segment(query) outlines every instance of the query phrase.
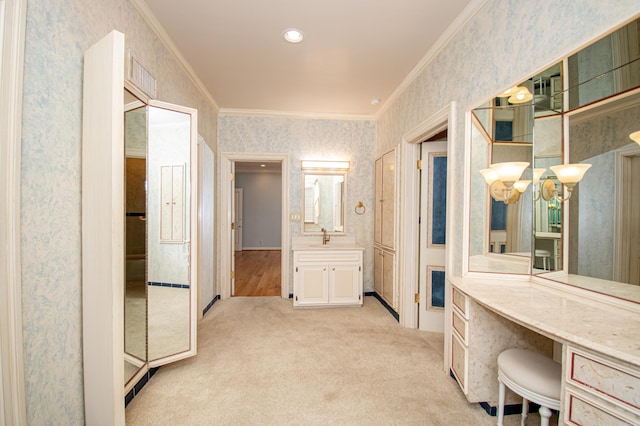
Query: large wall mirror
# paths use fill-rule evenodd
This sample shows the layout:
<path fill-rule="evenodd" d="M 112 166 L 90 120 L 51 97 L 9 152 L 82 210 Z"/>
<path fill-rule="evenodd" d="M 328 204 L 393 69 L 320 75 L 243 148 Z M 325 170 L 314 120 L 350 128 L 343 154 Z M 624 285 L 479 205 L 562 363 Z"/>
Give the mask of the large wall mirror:
<path fill-rule="evenodd" d="M 195 355 L 196 349 L 195 323 L 196 319 L 195 257 L 192 252 L 196 230 L 195 162 L 196 110 L 150 100 L 145 103 L 125 89 L 124 125 L 125 131 L 125 273 L 124 335 L 125 390 L 131 389 L 147 369 Z"/>
<path fill-rule="evenodd" d="M 469 206 L 469 271 L 535 275 L 640 303 L 640 193 L 637 189 L 640 175 L 640 142 L 633 139 L 640 127 L 640 21 L 636 19 L 567 58 L 517 85 L 508 93 L 502 93 L 471 112 L 471 164 Z M 522 166 L 514 176 L 499 178 L 500 167 L 506 164 Z M 565 172 L 575 172 L 575 177 L 566 177 Z"/>
<path fill-rule="evenodd" d="M 348 161 L 309 161 L 305 160 L 301 162 L 302 172 L 302 234 L 319 234 L 325 231 L 330 234 L 340 235 L 345 233 L 345 207 L 347 176 L 349 165 Z"/>

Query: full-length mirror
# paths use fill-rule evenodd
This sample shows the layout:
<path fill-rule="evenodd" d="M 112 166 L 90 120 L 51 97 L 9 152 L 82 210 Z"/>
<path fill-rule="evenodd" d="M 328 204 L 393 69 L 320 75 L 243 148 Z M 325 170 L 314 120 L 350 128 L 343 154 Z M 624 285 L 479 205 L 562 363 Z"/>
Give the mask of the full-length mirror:
<path fill-rule="evenodd" d="M 470 210 L 469 272 L 518 273 L 512 264 L 517 252 L 510 244 L 509 210 L 513 203 L 529 202 L 530 209 L 523 204 L 519 218 L 519 238 L 530 235 L 530 264 L 528 273 L 640 303 L 640 267 L 638 238 L 628 236 L 640 235 L 640 217 L 637 184 L 640 173 L 640 138 L 636 132 L 640 131 L 640 25 L 637 19 L 610 34 L 590 44 L 565 60 L 521 83 L 509 94 L 501 94 L 471 112 L 471 139 Z M 532 107 L 531 157 L 526 160 L 526 153 L 518 154 L 512 140 L 505 141 L 498 116 L 504 115 L 503 106 L 513 109 L 528 103 Z M 494 183 L 498 167 L 504 163 L 524 165 L 522 171 L 498 185 Z M 498 216 L 507 236 L 495 234 L 496 211 L 501 208 L 508 210 Z M 521 192 L 516 184 L 522 180 L 528 185 Z M 514 136 L 516 123 L 506 125 Z M 504 206 L 496 207 L 502 197 Z"/>
<path fill-rule="evenodd" d="M 125 90 L 125 247 L 125 278 L 124 331 L 125 391 L 134 386 L 141 374 L 148 368 L 194 355 L 195 348 L 195 259 L 193 255 L 195 231 L 195 161 L 195 110 L 154 101 L 144 103 Z"/>
<path fill-rule="evenodd" d="M 302 201 L 303 205 L 302 212 L 303 234 L 318 234 L 324 231 L 331 234 L 345 234 L 345 213 L 344 209 L 346 192 L 346 177 L 349 163 L 347 162 L 302 161 L 303 182 Z"/>
<path fill-rule="evenodd" d="M 147 275 L 146 222 L 146 162 L 147 140 L 147 113 L 146 106 L 125 89 L 124 128 L 125 154 L 125 242 L 124 335 L 124 373 L 125 385 L 133 382 L 138 373 L 146 369 L 147 353 Z"/>

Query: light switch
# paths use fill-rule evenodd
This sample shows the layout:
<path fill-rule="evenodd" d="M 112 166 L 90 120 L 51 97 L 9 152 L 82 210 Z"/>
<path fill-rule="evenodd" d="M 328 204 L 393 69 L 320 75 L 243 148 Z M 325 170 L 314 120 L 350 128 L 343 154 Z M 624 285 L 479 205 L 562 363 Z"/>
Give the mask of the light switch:
<path fill-rule="evenodd" d="M 299 222 L 301 220 L 301 216 L 300 213 L 291 213 L 290 216 L 290 221 L 293 222 Z"/>

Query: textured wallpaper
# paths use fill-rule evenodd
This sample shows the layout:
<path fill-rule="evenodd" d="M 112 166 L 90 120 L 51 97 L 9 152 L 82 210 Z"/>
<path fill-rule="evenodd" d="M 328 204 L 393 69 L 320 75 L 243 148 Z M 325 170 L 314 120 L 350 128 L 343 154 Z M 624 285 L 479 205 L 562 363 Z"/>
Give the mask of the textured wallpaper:
<path fill-rule="evenodd" d="M 127 48 L 158 78 L 158 99 L 199 109 L 199 132 L 214 150 L 241 152 L 287 152 L 290 157 L 290 204 L 292 211 L 300 211 L 300 159 L 345 158 L 350 160 L 347 203 L 347 231 L 369 250 L 372 246 L 373 202 L 373 163 L 375 152 L 382 153 L 401 142 L 402 135 L 453 101 L 457 101 L 456 152 L 448 159 L 455 192 L 449 195 L 453 206 L 462 206 L 465 129 L 464 112 L 510 85 L 525 78 L 622 21 L 640 12 L 637 0 L 574 0 L 526 2 L 519 0 L 491 0 L 456 34 L 377 122 L 221 116 L 218 125 L 213 108 L 199 92 L 127 0 L 29 0 L 28 7 L 25 60 L 22 159 L 22 276 L 27 414 L 29 424 L 83 424 L 81 296 L 81 187 L 80 172 L 82 116 L 82 55 L 86 49 L 115 28 L 126 35 Z M 459 208 L 451 212 L 456 227 L 450 246 L 456 273 L 461 273 L 463 209 Z M 372 254 L 366 251 L 365 289 L 372 290 Z M 363 201 L 368 211 L 361 217 L 351 212 L 358 201 Z M 299 223 L 290 224 L 291 236 L 299 235 Z"/>
<path fill-rule="evenodd" d="M 462 172 L 467 151 L 466 139 L 468 127 L 465 122 L 465 112 L 479 105 L 503 90 L 546 68 L 571 52 L 640 12 L 640 6 L 636 0 L 601 0 L 524 2 L 520 0 L 488 0 L 478 12 L 448 42 L 432 59 L 416 79 L 382 115 L 377 122 L 377 152 L 381 153 L 401 142 L 402 136 L 452 102 L 456 102 L 457 121 L 454 125 L 456 150 L 449 159 L 450 175 L 454 190 L 450 195 L 451 205 L 461 207 L 464 202 L 464 185 Z M 462 225 L 465 219 L 462 208 L 453 208 L 449 217 L 457 226 L 449 241 L 449 247 L 454 267 L 453 274 L 461 274 L 463 253 L 462 244 L 464 237 Z"/>
<path fill-rule="evenodd" d="M 86 1 L 82 0 L 28 0 L 27 16 L 24 80 L 21 189 L 22 274 L 24 338 L 27 417 L 30 425 L 55 424 L 81 425 L 84 421 L 82 361 L 81 260 L 81 154 L 83 52 L 115 28 L 125 34 L 126 46 L 158 78 L 158 99 L 199 109 L 199 133 L 215 148 L 216 127 L 215 112 L 144 22 L 129 0 Z"/>
<path fill-rule="evenodd" d="M 373 168 L 375 152 L 375 122 L 363 120 L 337 120 L 225 115 L 219 117 L 218 128 L 218 146 L 220 152 L 250 153 L 287 153 L 289 157 L 289 213 L 302 212 L 302 177 L 300 163 L 302 159 L 317 160 L 350 160 L 350 169 L 347 175 L 347 193 L 345 203 L 346 219 L 346 235 L 355 237 L 357 242 L 366 248 L 364 255 L 364 291 L 373 291 L 373 256 L 371 247 L 373 246 L 373 203 L 374 177 Z M 290 222 L 289 229 L 290 238 L 301 235 L 301 222 Z M 367 208 L 365 215 L 356 215 L 354 209 L 358 201 L 362 201 Z M 293 277 L 291 272 L 290 292 L 292 291 Z M 294 263 L 291 257 L 290 266 Z"/>

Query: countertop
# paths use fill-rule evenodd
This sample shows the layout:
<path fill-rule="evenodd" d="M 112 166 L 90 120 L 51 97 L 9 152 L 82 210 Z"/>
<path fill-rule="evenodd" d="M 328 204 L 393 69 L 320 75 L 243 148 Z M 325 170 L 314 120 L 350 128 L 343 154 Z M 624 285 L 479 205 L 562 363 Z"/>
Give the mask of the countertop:
<path fill-rule="evenodd" d="M 453 285 L 477 303 L 498 314 L 512 321 L 561 343 L 572 343 L 628 363 L 640 369 L 640 312 L 604 303 L 527 280 L 504 280 L 485 278 L 466 278 L 453 276 L 449 278 Z"/>

